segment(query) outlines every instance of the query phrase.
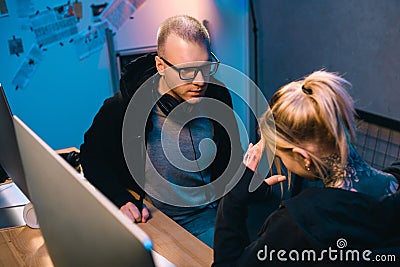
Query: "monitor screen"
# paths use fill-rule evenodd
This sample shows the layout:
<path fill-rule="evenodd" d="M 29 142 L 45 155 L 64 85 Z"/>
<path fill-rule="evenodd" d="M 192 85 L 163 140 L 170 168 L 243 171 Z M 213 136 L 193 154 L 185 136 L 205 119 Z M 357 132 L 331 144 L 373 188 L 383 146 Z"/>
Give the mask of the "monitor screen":
<path fill-rule="evenodd" d="M 0 136 L 0 145 L 1 149 L 0 158 L 0 164 L 5 171 L 12 180 L 19 188 L 25 195 L 26 197 L 30 198 L 27 185 L 26 183 L 24 171 L 22 166 L 21 159 L 16 139 L 15 131 L 11 111 L 3 88 L 0 83 L 0 123 L 1 127 Z"/>

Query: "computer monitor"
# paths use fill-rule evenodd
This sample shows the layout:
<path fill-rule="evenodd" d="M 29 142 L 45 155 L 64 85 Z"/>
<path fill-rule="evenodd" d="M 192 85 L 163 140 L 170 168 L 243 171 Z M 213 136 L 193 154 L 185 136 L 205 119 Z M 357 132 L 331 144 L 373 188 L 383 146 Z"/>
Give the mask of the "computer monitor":
<path fill-rule="evenodd" d="M 11 111 L 5 94 L 4 89 L 0 83 L 0 86 L 0 143 L 0 164 L 12 180 L 25 195 L 28 198 L 30 198 L 29 193 L 27 186 L 19 152 L 16 139 Z"/>
<path fill-rule="evenodd" d="M 152 251 L 152 242 L 145 232 L 127 218 L 103 195 L 44 142 L 15 115 L 14 122 L 18 144 L 31 198 L 49 254 L 55 266 L 154 266 Z"/>

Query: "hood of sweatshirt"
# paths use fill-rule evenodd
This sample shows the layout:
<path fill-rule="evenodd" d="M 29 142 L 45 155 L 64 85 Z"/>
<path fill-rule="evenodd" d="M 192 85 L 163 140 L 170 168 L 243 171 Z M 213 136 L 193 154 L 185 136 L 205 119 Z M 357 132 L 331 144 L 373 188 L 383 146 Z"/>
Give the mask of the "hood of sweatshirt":
<path fill-rule="evenodd" d="M 122 95 L 124 99 L 129 101 L 132 97 L 138 88 L 146 81 L 150 78 L 157 73 L 155 62 L 155 57 L 158 53 L 153 52 L 137 58 L 128 63 L 123 69 L 121 74 L 120 83 L 120 90 Z"/>
<path fill-rule="evenodd" d="M 347 248 L 359 248 L 368 249 L 400 246 L 399 239 L 399 232 L 396 226 L 399 221 L 400 199 L 400 194 L 389 196 L 383 199 L 379 199 L 363 194 L 335 188 L 309 188 L 301 193 L 297 196 L 283 202 L 283 205 L 287 208 L 293 219 L 302 230 L 308 239 L 319 247 L 324 248 L 330 247 L 337 248 L 337 242 L 345 240 Z"/>

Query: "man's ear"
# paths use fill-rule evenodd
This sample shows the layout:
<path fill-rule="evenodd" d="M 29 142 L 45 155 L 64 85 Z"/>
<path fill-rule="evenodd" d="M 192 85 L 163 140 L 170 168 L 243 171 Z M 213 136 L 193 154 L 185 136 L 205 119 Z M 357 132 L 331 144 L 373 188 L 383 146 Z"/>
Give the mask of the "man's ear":
<path fill-rule="evenodd" d="M 292 152 L 296 154 L 302 158 L 303 158 L 304 162 L 304 165 L 310 167 L 311 162 L 309 152 L 304 149 L 298 147 L 294 147 L 292 150 Z"/>
<path fill-rule="evenodd" d="M 160 75 L 164 75 L 164 65 L 161 58 L 159 56 L 155 56 L 155 62 L 157 70 L 159 74 Z"/>

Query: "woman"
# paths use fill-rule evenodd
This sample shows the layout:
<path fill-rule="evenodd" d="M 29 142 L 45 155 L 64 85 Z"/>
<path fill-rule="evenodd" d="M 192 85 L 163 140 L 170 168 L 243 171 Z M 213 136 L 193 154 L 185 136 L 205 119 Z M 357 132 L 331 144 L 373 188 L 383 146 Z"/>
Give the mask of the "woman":
<path fill-rule="evenodd" d="M 377 170 L 366 164 L 356 152 L 352 145 L 355 134 L 354 112 L 353 101 L 344 87 L 350 84 L 338 75 L 324 71 L 317 71 L 302 80 L 289 83 L 278 90 L 271 99 L 270 108 L 260 119 L 261 141 L 255 145 L 250 144 L 243 161 L 248 168 L 237 186 L 222 199 L 218 210 L 214 248 L 214 266 L 275 266 L 281 264 L 305 264 L 309 266 L 316 262 L 336 264 L 350 262 L 353 266 L 356 261 L 367 261 L 375 256 L 367 251 L 400 245 L 389 231 L 392 225 L 393 205 L 384 204 L 381 199 L 396 192 L 399 183 L 394 176 Z M 252 198 L 261 191 L 267 194 L 271 185 L 290 178 L 291 172 L 313 181 L 321 178 L 325 188 L 309 188 L 289 200 L 283 201 L 279 209 L 268 217 L 256 240 L 250 242 L 245 224 L 247 207 Z M 253 193 L 249 193 L 247 188 L 257 168 L 263 149 L 274 150 L 276 145 L 276 162 L 283 162 L 288 171 L 288 177 L 279 174 L 271 176 Z M 270 127 L 272 118 L 276 127 Z M 347 252 L 351 249 L 359 249 L 358 253 L 354 251 Z M 275 140 L 273 145 L 267 140 Z M 398 202 L 398 197 L 393 199 Z"/>

